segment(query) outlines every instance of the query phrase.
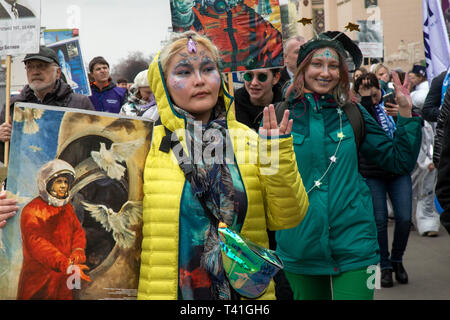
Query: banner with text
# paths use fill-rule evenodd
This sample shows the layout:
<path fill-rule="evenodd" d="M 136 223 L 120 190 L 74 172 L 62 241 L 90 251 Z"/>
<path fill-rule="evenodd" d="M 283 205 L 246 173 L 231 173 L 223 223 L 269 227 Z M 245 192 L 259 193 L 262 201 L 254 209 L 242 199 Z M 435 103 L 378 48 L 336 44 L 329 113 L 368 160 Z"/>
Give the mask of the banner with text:
<path fill-rule="evenodd" d="M 0 0 L 0 56 L 11 55 L 22 55 L 30 53 L 35 53 L 39 52 L 40 34 L 40 16 L 41 5 L 40 0 L 21 0 L 17 1 L 5 0 Z"/>

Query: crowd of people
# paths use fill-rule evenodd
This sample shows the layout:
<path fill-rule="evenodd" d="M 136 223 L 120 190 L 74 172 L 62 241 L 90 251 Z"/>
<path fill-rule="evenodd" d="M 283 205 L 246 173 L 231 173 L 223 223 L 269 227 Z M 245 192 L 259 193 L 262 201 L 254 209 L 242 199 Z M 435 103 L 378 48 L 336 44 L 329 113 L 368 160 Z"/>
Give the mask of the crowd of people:
<path fill-rule="evenodd" d="M 219 51 L 209 39 L 191 30 L 174 35 L 155 57 L 149 68 L 138 73 L 130 87 L 123 79 L 112 80 L 108 61 L 100 55 L 89 62 L 92 96 L 77 95 L 62 79 L 58 58 L 52 49 L 41 47 L 38 54 L 27 55 L 24 60 L 28 83 L 19 96 L 12 99 L 10 109 L 18 101 L 144 117 L 155 122 L 151 147 L 144 167 L 143 236 L 138 299 L 233 299 L 240 298 L 226 277 L 221 258 L 217 230 L 219 221 L 258 244 L 273 250 L 285 264 L 261 298 L 268 299 L 359 299 L 370 300 L 374 298 L 374 288 L 367 285 L 370 267 L 380 264 L 382 288 L 392 287 L 395 283 L 408 284 L 408 275 L 403 260 L 412 226 L 423 236 L 436 237 L 441 223 L 450 234 L 450 140 L 450 119 L 447 115 L 450 105 L 449 72 L 445 71 L 428 85 L 425 67 L 419 63 L 413 65 L 408 73 L 398 69 L 391 71 L 383 63 L 362 67 L 361 50 L 344 34 L 323 33 L 307 41 L 299 36 L 284 41 L 285 68 L 247 70 L 243 74 L 244 84 L 231 96 L 221 73 Z M 203 156 L 199 161 L 190 149 L 186 156 L 191 164 L 189 174 L 176 162 L 171 161 L 171 147 L 163 147 L 169 134 L 175 142 L 191 141 Z M 278 170 L 267 172 L 263 154 L 257 150 L 257 163 L 239 162 L 242 153 L 253 152 L 252 143 L 278 147 Z M 0 229 L 18 210 L 17 202 L 2 192 L 0 196 Z M 0 140 L 4 142 L 11 140 L 11 122 L 5 122 L 5 107 L 1 113 Z M 219 144 L 223 155 L 234 155 L 220 160 L 204 153 Z M 388 238 L 388 223 L 391 215 L 395 223 L 391 249 Z M 435 203 L 436 194 L 443 211 L 439 216 Z M 352 59 L 355 69 L 350 71 L 346 59 Z M 201 138 L 214 131 L 214 140 Z"/>

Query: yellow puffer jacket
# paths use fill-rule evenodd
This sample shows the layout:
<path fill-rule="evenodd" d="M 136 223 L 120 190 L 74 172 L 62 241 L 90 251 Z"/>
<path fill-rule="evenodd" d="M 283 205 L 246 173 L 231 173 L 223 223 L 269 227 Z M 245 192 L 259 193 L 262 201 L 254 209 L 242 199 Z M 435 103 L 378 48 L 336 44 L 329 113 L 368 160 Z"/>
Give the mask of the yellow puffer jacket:
<path fill-rule="evenodd" d="M 266 228 L 273 230 L 292 228 L 302 221 L 308 209 L 308 198 L 298 171 L 292 144 L 292 137 L 269 140 L 259 138 L 257 134 L 244 125 L 235 120 L 234 112 L 230 108 L 232 99 L 221 86 L 219 99 L 224 99 L 227 110 L 227 123 L 233 144 L 233 148 L 246 192 L 247 200 L 247 212 L 241 232 L 244 236 L 261 245 L 268 247 L 268 239 Z M 179 212 L 182 194 L 185 183 L 185 177 L 177 162 L 173 152 L 167 153 L 158 150 L 165 133 L 164 126 L 155 126 L 153 134 L 152 145 L 146 160 L 144 172 L 144 187 L 143 236 L 140 275 L 138 293 L 138 299 L 157 299 L 162 300 L 177 299 L 178 287 Z M 158 54 L 150 66 L 148 75 L 150 85 L 156 99 L 162 124 L 177 134 L 181 143 L 185 147 L 185 119 L 174 110 L 168 98 Z M 270 146 L 279 145 L 279 163 L 276 174 L 261 175 L 262 171 L 269 169 L 269 164 L 262 166 L 257 163 L 267 163 L 267 158 L 276 153 L 268 152 L 264 161 L 258 161 L 261 157 L 256 151 L 263 139 Z M 275 299 L 273 280 L 268 289 L 261 299 Z M 251 157 L 255 154 L 259 157 L 255 160 Z"/>

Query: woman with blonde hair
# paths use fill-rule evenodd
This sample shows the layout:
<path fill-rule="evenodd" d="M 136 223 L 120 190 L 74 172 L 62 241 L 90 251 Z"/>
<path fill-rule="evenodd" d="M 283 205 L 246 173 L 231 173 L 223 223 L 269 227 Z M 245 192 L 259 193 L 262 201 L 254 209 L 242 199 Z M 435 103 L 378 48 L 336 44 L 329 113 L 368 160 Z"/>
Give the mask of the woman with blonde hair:
<path fill-rule="evenodd" d="M 231 105 L 233 98 L 226 92 L 219 70 L 219 53 L 210 40 L 191 31 L 177 35 L 161 50 L 150 66 L 148 75 L 150 86 L 155 96 L 162 124 L 154 128 L 152 146 L 147 158 L 144 171 L 143 236 L 138 299 L 233 299 L 238 297 L 225 274 L 217 233 L 217 221 L 223 221 L 231 228 L 257 244 L 268 247 L 268 239 L 266 229 L 277 230 L 295 227 L 302 221 L 307 210 L 308 200 L 297 167 L 293 151 L 291 131 L 292 121 L 288 122 L 288 111 L 278 127 L 273 106 L 265 109 L 263 125 L 258 134 L 236 120 Z M 277 167 L 273 170 L 267 170 L 269 166 L 262 153 L 258 152 L 258 145 L 278 146 Z M 274 299 L 273 280 L 262 299 Z M 177 158 L 181 157 L 180 152 L 185 155 L 181 167 Z M 256 161 L 250 161 L 251 155 L 256 155 Z"/>
<path fill-rule="evenodd" d="M 373 67 L 373 71 L 372 71 L 377 77 L 379 81 L 382 90 L 387 93 L 395 91 L 388 85 L 391 83 L 391 73 L 388 67 L 382 63 L 378 63 Z"/>

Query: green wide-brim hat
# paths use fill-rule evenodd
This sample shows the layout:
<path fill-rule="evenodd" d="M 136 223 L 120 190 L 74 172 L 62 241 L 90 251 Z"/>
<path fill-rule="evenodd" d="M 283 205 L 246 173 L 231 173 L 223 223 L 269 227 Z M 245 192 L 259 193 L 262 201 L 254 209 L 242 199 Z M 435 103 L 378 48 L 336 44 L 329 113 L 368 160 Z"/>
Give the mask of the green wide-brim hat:
<path fill-rule="evenodd" d="M 336 31 L 328 31 L 317 35 L 319 36 L 312 39 L 301 46 L 299 52 L 297 60 L 297 68 L 305 58 L 314 50 L 328 47 L 333 49 L 336 51 L 346 59 L 350 56 L 352 58 L 356 71 L 361 65 L 363 56 L 361 51 L 357 45 L 346 35 L 342 32 Z"/>

